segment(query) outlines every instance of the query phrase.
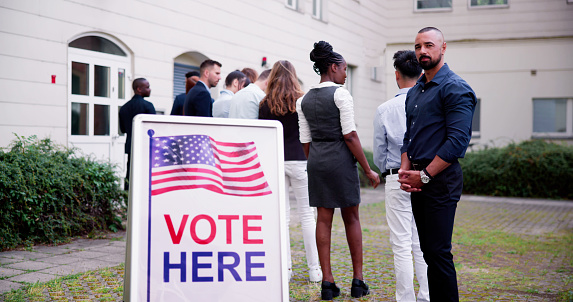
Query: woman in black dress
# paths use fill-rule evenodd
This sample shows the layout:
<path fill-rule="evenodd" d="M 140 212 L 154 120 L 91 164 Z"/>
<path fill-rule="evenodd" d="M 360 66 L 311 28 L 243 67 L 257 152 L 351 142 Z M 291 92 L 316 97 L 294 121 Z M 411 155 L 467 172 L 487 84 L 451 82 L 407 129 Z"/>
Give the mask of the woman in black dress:
<path fill-rule="evenodd" d="M 314 70 L 322 77 L 319 84 L 311 88 L 305 96 L 297 101 L 297 110 L 299 117 L 300 140 L 308 160 L 307 168 L 309 181 L 309 192 L 310 206 L 317 207 L 318 213 L 316 236 L 320 263 L 323 274 L 321 296 L 323 300 L 330 300 L 340 294 L 340 289 L 335 285 L 330 262 L 330 253 L 332 221 L 335 208 L 340 208 L 345 228 L 353 265 L 353 279 L 351 287 L 351 297 L 359 297 L 369 294 L 368 286 L 364 283 L 362 271 L 363 262 L 362 235 L 359 217 L 360 189 L 356 160 L 362 167 L 374 188 L 380 183 L 379 175 L 371 170 L 363 152 L 360 141 L 357 135 L 354 121 L 353 100 L 349 92 L 342 86 L 345 82 L 347 65 L 343 57 L 334 51 L 329 43 L 322 41 L 315 44 L 309 56 L 314 63 Z"/>

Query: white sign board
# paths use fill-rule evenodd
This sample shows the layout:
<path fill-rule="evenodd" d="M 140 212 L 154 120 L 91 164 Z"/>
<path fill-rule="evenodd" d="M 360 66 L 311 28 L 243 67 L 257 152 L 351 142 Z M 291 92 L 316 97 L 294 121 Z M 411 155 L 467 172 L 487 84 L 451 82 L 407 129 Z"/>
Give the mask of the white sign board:
<path fill-rule="evenodd" d="M 286 233 L 282 125 L 275 121 L 222 119 L 193 117 L 139 115 L 134 118 L 132 157 L 124 295 L 126 301 L 288 301 L 288 284 L 286 264 Z"/>

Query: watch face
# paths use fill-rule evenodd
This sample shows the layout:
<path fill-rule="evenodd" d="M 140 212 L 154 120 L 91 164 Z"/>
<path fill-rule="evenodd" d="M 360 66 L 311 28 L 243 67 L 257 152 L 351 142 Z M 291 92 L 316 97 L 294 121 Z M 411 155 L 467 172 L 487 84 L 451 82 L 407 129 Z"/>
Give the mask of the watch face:
<path fill-rule="evenodd" d="M 422 183 L 427 184 L 430 180 L 430 178 L 422 171 L 420 171 L 420 175 Z"/>

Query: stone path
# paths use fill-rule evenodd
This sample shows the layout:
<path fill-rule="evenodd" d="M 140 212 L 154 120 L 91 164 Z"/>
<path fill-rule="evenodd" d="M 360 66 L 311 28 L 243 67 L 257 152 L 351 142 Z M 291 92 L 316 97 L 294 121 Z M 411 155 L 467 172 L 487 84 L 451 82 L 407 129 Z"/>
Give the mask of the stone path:
<path fill-rule="evenodd" d="M 44 246 L 37 246 L 29 251 L 9 251 L 0 253 L 0 294 L 24 286 L 23 282 L 45 282 L 58 277 L 93 270 L 100 268 L 116 266 L 125 261 L 125 232 L 120 232 L 111 239 L 78 239 L 69 244 L 54 247 Z M 475 223 L 508 232 L 522 234 L 539 234 L 563 232 L 571 232 L 573 228 L 573 201 L 557 201 L 496 197 L 488 197 L 464 195 L 461 199 L 465 206 L 456 216 L 456 223 Z M 383 201 L 384 192 L 383 188 L 374 189 L 362 189 L 362 204 L 376 203 Z M 291 196 L 291 225 L 297 224 L 296 204 Z"/>
<path fill-rule="evenodd" d="M 10 251 L 0 253 L 0 294 L 23 286 L 23 282 L 45 282 L 61 276 L 75 274 L 106 267 L 117 266 L 125 261 L 125 232 L 120 232 L 114 239 L 79 239 L 69 244 L 54 247 L 50 246 L 36 246 L 30 251 Z"/>

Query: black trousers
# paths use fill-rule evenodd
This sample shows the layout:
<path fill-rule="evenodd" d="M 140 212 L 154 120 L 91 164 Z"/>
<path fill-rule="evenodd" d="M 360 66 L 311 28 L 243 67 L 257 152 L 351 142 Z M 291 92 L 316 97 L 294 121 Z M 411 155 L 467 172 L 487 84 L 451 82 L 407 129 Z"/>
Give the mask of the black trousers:
<path fill-rule="evenodd" d="M 130 169 L 130 153 L 127 153 L 128 160 L 127 161 L 127 168 L 126 177 L 124 181 L 124 190 L 129 191 L 129 187 Z"/>
<path fill-rule="evenodd" d="M 451 251 L 451 242 L 456 208 L 462 192 L 463 180 L 462 170 L 459 163 L 454 163 L 437 175 L 427 184 L 422 187 L 422 191 L 411 194 L 413 216 L 417 226 L 421 249 L 428 268 L 427 274 L 431 301 L 459 301 L 456 272 Z"/>

